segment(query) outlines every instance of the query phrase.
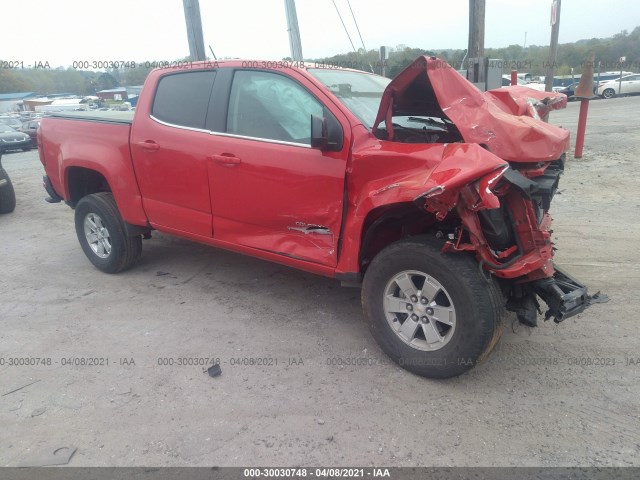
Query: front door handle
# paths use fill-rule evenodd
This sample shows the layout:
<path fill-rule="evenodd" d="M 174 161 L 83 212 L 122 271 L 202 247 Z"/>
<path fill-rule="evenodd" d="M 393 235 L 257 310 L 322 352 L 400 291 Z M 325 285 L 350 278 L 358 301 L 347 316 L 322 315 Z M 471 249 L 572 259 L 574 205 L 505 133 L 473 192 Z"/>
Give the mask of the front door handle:
<path fill-rule="evenodd" d="M 239 165 L 241 163 L 241 159 L 232 154 L 224 153 L 220 155 L 211 155 L 209 158 L 220 164 L 228 167 L 235 166 Z"/>
<path fill-rule="evenodd" d="M 157 142 L 151 140 L 147 140 L 147 141 L 138 142 L 137 145 L 143 149 L 150 152 L 154 152 L 159 150 L 160 149 L 160 145 L 156 143 Z"/>

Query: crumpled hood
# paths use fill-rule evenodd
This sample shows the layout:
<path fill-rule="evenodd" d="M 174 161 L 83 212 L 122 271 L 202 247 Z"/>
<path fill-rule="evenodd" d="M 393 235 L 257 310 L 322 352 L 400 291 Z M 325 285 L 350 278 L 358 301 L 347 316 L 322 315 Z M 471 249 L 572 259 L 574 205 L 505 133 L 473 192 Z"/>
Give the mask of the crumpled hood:
<path fill-rule="evenodd" d="M 427 104 L 429 98 L 434 99 L 442 111 L 457 127 L 465 142 L 486 145 L 492 153 L 505 160 L 519 162 L 538 162 L 558 159 L 569 147 L 569 131 L 544 122 L 539 118 L 552 110 L 566 107 L 566 95 L 549 92 L 541 92 L 522 86 L 507 87 L 489 91 L 483 93 L 463 77 L 444 61 L 433 57 L 421 56 L 400 73 L 387 87 L 383 95 L 374 126 L 374 131 L 382 120 L 390 124 L 392 110 L 412 111 L 415 116 Z"/>

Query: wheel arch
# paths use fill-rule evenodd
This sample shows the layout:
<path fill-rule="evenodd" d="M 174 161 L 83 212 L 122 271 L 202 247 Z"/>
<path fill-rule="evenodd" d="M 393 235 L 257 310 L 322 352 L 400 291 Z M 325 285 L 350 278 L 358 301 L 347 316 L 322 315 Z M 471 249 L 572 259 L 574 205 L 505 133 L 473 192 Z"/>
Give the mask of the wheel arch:
<path fill-rule="evenodd" d="M 60 176 L 62 180 L 65 202 L 74 209 L 80 199 L 89 194 L 105 192 L 111 192 L 124 221 L 132 225 L 148 227 L 148 219 L 143 207 L 142 200 L 134 173 L 118 167 L 118 162 L 104 162 L 81 160 L 66 161 L 61 166 Z"/>
<path fill-rule="evenodd" d="M 65 184 L 67 187 L 67 193 L 68 203 L 71 207 L 75 208 L 80 199 L 89 194 L 104 192 L 112 192 L 111 187 L 105 175 L 101 172 L 97 170 L 85 167 L 77 166 L 70 166 L 65 171 Z"/>
<path fill-rule="evenodd" d="M 436 227 L 438 223 L 434 215 L 426 211 L 421 210 L 412 202 L 403 202 L 379 206 L 369 211 L 363 223 L 360 240 L 358 263 L 360 276 L 363 276 L 368 266 L 378 253 L 391 244 L 402 239 L 424 234 Z"/>

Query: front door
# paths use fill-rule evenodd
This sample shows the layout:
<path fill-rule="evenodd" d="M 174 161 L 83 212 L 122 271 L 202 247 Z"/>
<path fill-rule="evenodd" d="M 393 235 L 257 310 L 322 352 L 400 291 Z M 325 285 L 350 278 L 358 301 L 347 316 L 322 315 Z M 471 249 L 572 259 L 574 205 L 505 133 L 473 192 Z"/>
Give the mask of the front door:
<path fill-rule="evenodd" d="M 324 265 L 335 266 L 337 262 L 337 250 L 343 208 L 346 162 L 346 148 L 341 152 L 327 152 L 310 146 L 311 126 L 311 115 L 326 116 L 331 114 L 306 87 L 284 74 L 269 71 L 239 70 L 234 73 L 231 85 L 225 131 L 213 135 L 217 140 L 209 165 L 209 177 L 215 238 Z"/>

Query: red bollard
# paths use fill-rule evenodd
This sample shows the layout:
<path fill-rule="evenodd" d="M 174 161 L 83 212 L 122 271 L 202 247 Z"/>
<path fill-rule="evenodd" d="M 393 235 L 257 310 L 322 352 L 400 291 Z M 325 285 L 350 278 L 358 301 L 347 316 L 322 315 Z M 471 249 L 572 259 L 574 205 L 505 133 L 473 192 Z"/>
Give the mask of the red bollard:
<path fill-rule="evenodd" d="M 517 70 L 512 70 L 511 73 L 511 85 L 517 85 Z"/>
<path fill-rule="evenodd" d="M 576 159 L 582 158 L 586 126 L 589 101 L 594 96 L 593 87 L 593 68 L 595 61 L 595 55 L 592 51 L 589 55 L 588 61 L 584 66 L 578 87 L 574 90 L 574 97 L 580 98 L 580 106 L 575 148 L 574 155 Z"/>
<path fill-rule="evenodd" d="M 582 157 L 586 127 L 587 117 L 589 102 L 589 98 L 582 98 L 580 101 L 580 105 L 578 125 L 577 129 L 575 149 L 574 158 L 578 159 Z"/>

